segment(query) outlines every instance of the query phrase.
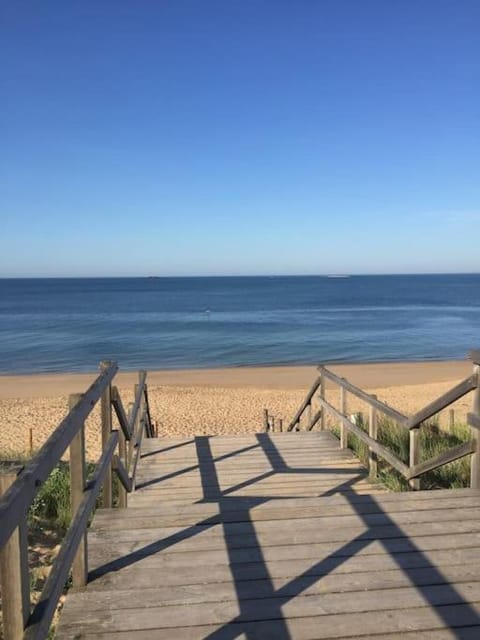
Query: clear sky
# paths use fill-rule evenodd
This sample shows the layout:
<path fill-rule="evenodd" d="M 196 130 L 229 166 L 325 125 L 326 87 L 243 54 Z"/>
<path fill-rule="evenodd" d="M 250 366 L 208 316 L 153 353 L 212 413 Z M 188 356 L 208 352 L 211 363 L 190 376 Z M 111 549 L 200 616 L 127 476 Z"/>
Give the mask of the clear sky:
<path fill-rule="evenodd" d="M 479 0 L 121 0 L 41 1 L 4 0 L 0 9 L 0 276 L 19 276 L 365 273 L 480 271 L 480 4 Z"/>

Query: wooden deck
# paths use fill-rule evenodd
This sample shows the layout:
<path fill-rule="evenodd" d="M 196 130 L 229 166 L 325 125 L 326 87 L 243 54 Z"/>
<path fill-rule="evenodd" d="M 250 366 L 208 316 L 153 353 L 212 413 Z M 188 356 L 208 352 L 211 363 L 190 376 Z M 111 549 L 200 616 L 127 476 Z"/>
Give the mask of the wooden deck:
<path fill-rule="evenodd" d="M 365 471 L 349 450 L 339 450 L 338 441 L 328 432 L 199 437 L 188 440 L 149 439 L 144 443 L 137 473 L 137 490 L 128 499 L 129 509 L 98 509 L 88 536 L 90 571 L 88 588 L 69 592 L 56 637 L 63 639 L 204 639 L 316 639 L 337 638 L 441 640 L 453 638 L 480 638 L 480 492 L 471 489 L 393 494 L 369 483 Z"/>

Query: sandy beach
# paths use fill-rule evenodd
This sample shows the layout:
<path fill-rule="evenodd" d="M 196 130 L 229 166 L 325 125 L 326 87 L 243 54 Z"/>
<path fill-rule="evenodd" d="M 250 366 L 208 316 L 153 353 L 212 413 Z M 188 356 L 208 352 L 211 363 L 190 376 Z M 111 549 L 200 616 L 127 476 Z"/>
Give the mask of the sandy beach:
<path fill-rule="evenodd" d="M 196 370 L 155 371 L 147 373 L 152 416 L 158 424 L 160 436 L 188 436 L 200 434 L 243 433 L 261 431 L 263 409 L 268 408 L 270 413 L 288 423 L 317 375 L 316 367 L 308 366 L 289 366 Z M 69 394 L 84 391 L 95 378 L 97 374 L 54 374 L 0 377 L 0 451 L 9 455 L 28 451 L 29 429 L 33 429 L 34 447 L 39 447 L 66 413 Z M 444 392 L 471 372 L 471 363 L 467 361 L 328 365 L 332 370 L 406 414 L 411 414 Z M 99 421 L 97 408 L 87 422 L 87 450 L 90 458 L 95 459 L 99 452 Z M 132 401 L 136 373 L 119 373 L 116 382 L 125 404 Z M 464 422 L 466 413 L 470 410 L 471 398 L 467 396 L 454 405 L 456 422 Z M 347 410 L 352 413 L 365 410 L 361 403 L 350 396 Z M 335 403 L 339 393 L 327 386 L 327 396 Z M 442 423 L 447 424 L 448 412 L 441 416 Z"/>

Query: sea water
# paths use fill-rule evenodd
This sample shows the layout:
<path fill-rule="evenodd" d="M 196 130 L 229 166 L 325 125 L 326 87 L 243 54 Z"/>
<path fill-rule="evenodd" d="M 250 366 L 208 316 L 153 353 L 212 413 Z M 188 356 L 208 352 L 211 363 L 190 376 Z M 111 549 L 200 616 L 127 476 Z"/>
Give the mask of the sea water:
<path fill-rule="evenodd" d="M 465 358 L 469 349 L 480 347 L 480 275 L 321 276 L 49 279 L 0 279 L 0 373 L 17 373 L 96 370 L 101 359 L 117 360 L 122 369 L 200 368 L 233 366 L 450 359 Z"/>

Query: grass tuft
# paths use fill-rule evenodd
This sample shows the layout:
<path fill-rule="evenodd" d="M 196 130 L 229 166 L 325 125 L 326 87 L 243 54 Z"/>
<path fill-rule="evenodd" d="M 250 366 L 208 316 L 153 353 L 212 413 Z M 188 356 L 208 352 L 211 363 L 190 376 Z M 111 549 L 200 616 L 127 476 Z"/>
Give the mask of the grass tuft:
<path fill-rule="evenodd" d="M 448 432 L 441 430 L 438 425 L 438 420 L 433 418 L 420 426 L 420 461 L 425 461 L 470 439 L 470 432 L 468 427 L 464 425 L 456 425 Z M 460 488 L 469 487 L 470 481 L 470 456 L 466 457 L 442 466 L 421 476 L 421 489 Z M 409 431 L 384 418 L 378 420 L 377 435 L 377 440 L 407 465 L 409 461 Z M 378 462 L 378 479 L 392 491 L 403 491 L 408 490 L 408 483 L 399 472 L 379 457 Z M 368 467 L 368 446 L 355 435 L 348 433 L 348 445 L 355 453 L 364 465 Z M 362 414 L 357 414 L 356 419 L 356 424 L 368 434 L 368 422 L 363 419 Z M 334 427 L 333 432 L 339 437 L 339 427 Z"/>

